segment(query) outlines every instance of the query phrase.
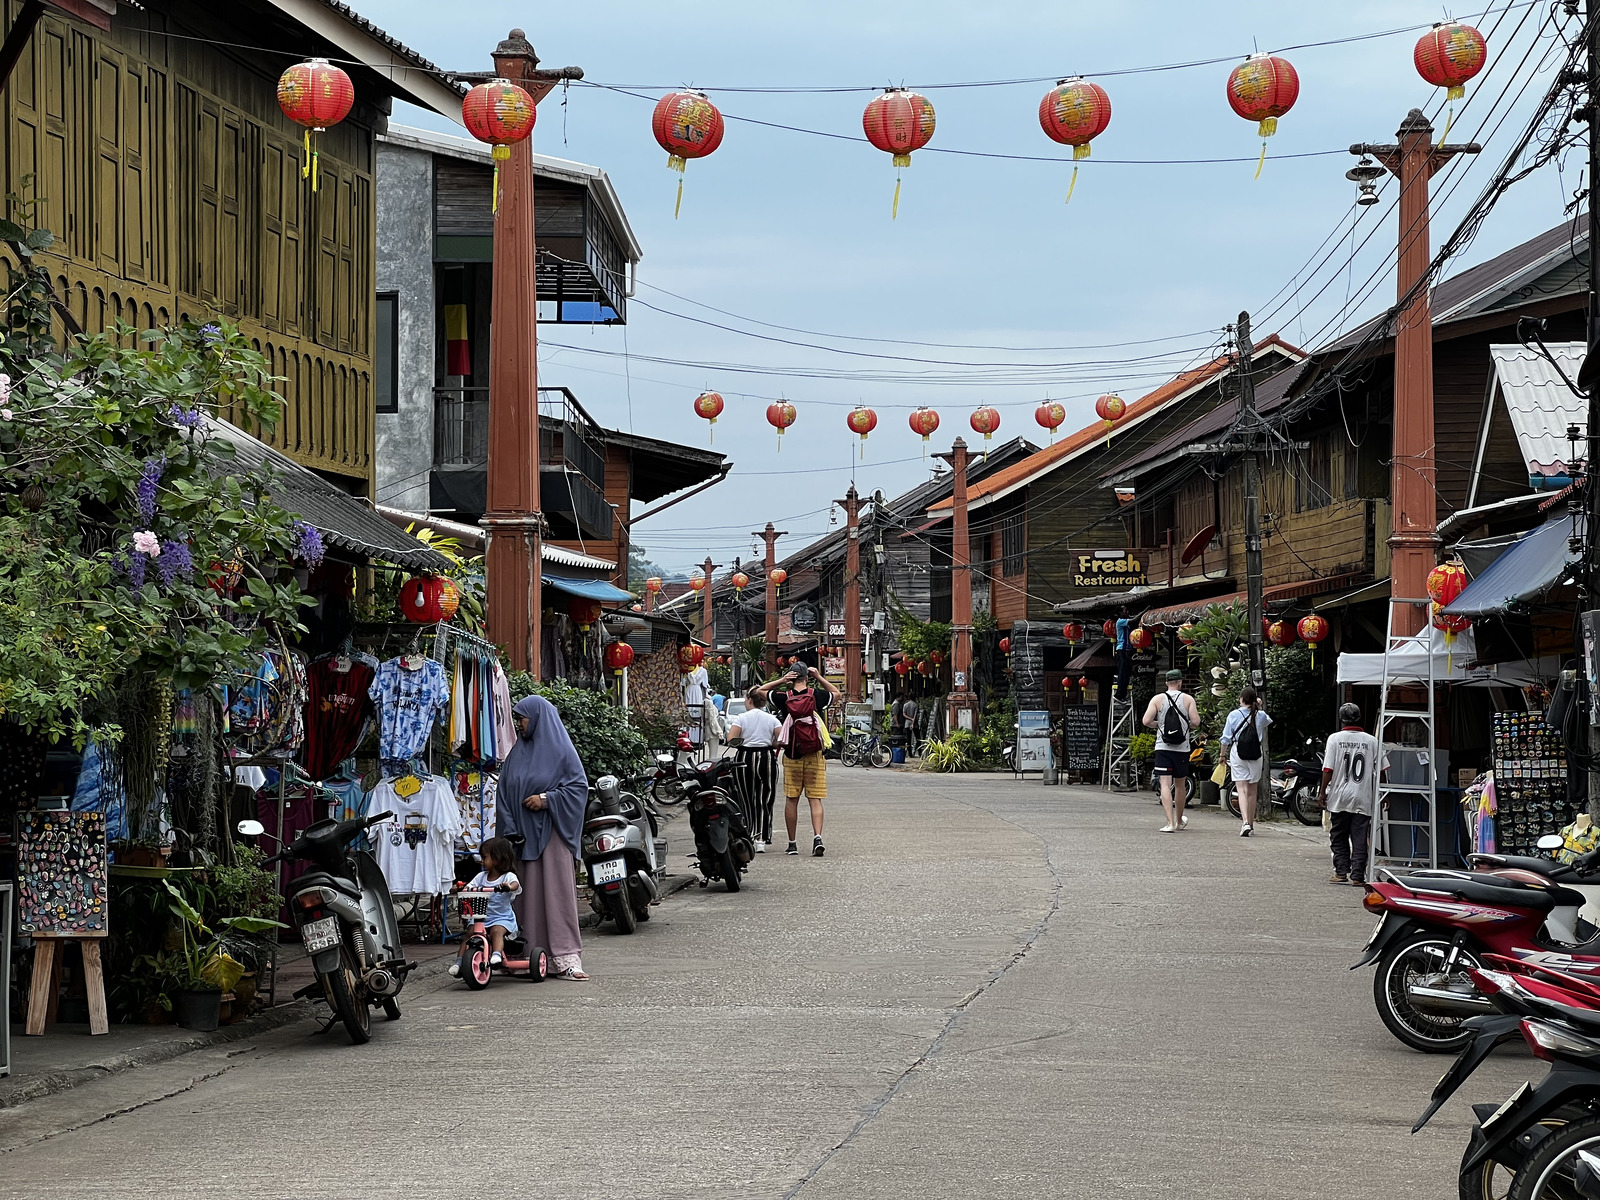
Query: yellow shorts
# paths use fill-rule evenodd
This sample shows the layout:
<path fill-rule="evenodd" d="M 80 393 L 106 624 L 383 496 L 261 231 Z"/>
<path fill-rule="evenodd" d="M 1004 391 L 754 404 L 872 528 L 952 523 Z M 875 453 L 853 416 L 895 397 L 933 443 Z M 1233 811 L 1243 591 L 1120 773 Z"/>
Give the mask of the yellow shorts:
<path fill-rule="evenodd" d="M 810 798 L 819 800 L 826 798 L 826 766 L 823 753 L 819 751 L 803 758 L 784 757 L 784 784 L 785 798 L 791 800 L 798 799 L 802 791 Z"/>

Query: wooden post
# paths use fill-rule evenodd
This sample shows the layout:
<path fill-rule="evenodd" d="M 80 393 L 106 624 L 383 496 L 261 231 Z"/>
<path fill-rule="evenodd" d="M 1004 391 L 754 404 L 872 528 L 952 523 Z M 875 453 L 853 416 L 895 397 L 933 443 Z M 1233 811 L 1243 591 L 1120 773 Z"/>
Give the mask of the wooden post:
<path fill-rule="evenodd" d="M 765 543 L 764 569 L 765 629 L 764 635 L 765 645 L 764 657 L 766 674 L 770 677 L 776 673 L 776 664 L 778 633 L 777 585 L 773 581 L 772 575 L 776 565 L 775 545 L 777 539 L 785 534 L 775 529 L 769 521 L 762 532 L 752 535 L 761 537 Z"/>
<path fill-rule="evenodd" d="M 952 573 L 952 622 L 953 636 L 952 669 L 954 682 L 949 699 L 949 730 L 976 729 L 975 698 L 971 691 L 972 649 L 970 555 L 967 504 L 967 448 L 963 438 L 957 437 L 947 458 L 953 470 Z"/>
<path fill-rule="evenodd" d="M 716 566 L 709 555 L 703 565 L 704 578 L 702 624 L 701 635 L 706 644 L 708 656 L 715 644 L 714 608 L 713 603 L 713 572 Z"/>
<path fill-rule="evenodd" d="M 852 702 L 861 700 L 862 674 L 861 648 L 859 526 L 858 522 L 859 504 L 858 492 L 852 482 L 843 501 L 847 518 L 847 549 L 844 610 L 845 686 L 845 699 Z"/>

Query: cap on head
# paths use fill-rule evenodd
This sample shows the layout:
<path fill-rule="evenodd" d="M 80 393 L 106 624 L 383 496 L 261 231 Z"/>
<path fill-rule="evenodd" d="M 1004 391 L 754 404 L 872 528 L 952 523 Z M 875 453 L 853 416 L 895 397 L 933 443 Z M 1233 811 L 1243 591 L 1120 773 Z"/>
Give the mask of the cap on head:
<path fill-rule="evenodd" d="M 1360 707 L 1354 703 L 1346 703 L 1341 706 L 1338 714 L 1342 725 L 1355 725 L 1361 723 L 1362 715 Z"/>
<path fill-rule="evenodd" d="M 789 667 L 788 675 L 793 678 L 804 679 L 808 674 L 809 669 L 806 663 L 796 662 Z"/>
<path fill-rule="evenodd" d="M 1166 672 L 1164 677 L 1167 682 L 1180 681 L 1183 679 L 1183 672 L 1177 669 L 1173 669 Z"/>

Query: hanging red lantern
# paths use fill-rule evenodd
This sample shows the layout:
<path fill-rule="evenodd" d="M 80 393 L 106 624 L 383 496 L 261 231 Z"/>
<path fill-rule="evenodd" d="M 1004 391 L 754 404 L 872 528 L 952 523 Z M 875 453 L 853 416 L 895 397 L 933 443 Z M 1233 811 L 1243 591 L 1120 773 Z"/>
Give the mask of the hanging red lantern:
<path fill-rule="evenodd" d="M 407 580 L 401 589 L 399 599 L 401 611 L 406 620 L 416 623 L 429 624 L 448 621 L 457 610 L 459 603 L 459 592 L 452 580 L 442 576 L 418 576 Z"/>
<path fill-rule="evenodd" d="M 1062 634 L 1067 642 L 1074 645 L 1084 638 L 1084 627 L 1081 623 L 1070 622 L 1063 625 Z"/>
<path fill-rule="evenodd" d="M 1431 625 L 1444 633 L 1447 649 L 1447 673 L 1453 666 L 1453 644 L 1457 635 L 1470 629 L 1472 623 L 1469 617 L 1447 614 L 1443 610 L 1443 606 L 1436 601 L 1431 604 Z"/>
<path fill-rule="evenodd" d="M 862 443 L 862 456 L 864 457 L 865 443 L 870 432 L 876 427 L 877 421 L 876 413 L 869 407 L 861 406 L 853 410 L 847 417 L 847 424 L 851 431 L 859 435 Z"/>
<path fill-rule="evenodd" d="M 911 668 L 909 664 L 903 659 L 896 663 L 894 667 L 895 672 L 902 677 L 906 676 L 910 672 Z"/>
<path fill-rule="evenodd" d="M 1134 650 L 1145 650 L 1154 644 L 1155 639 L 1151 631 L 1141 626 L 1136 626 L 1129 631 L 1128 641 Z"/>
<path fill-rule="evenodd" d="M 1076 683 L 1081 690 L 1086 690 L 1090 685 L 1090 681 L 1087 676 L 1080 676 Z"/>
<path fill-rule="evenodd" d="M 774 585 L 775 596 L 787 578 L 787 571 L 779 566 L 771 571 L 769 576 Z"/>
<path fill-rule="evenodd" d="M 1286 59 L 1268 54 L 1254 54 L 1230 72 L 1227 86 L 1228 101 L 1236 114 L 1245 119 L 1258 122 L 1258 132 L 1262 140 L 1261 156 L 1255 173 L 1258 179 L 1264 164 L 1267 146 L 1266 139 L 1276 134 L 1277 118 L 1289 112 L 1298 98 L 1299 82 L 1296 71 Z"/>
<path fill-rule="evenodd" d="M 705 588 L 707 581 L 703 575 L 689 579 L 689 586 L 694 592 L 699 593 Z"/>
<path fill-rule="evenodd" d="M 1096 402 L 1095 407 L 1096 413 L 1104 423 L 1106 432 L 1106 445 L 1110 445 L 1112 431 L 1115 425 L 1125 416 L 1127 409 L 1126 403 L 1121 396 L 1114 393 L 1101 396 Z"/>
<path fill-rule="evenodd" d="M 686 674 L 691 673 L 702 665 L 705 657 L 705 650 L 697 645 L 689 644 L 679 648 L 678 657 L 680 672 Z"/>
<path fill-rule="evenodd" d="M 1459 562 L 1453 561 L 1439 565 L 1432 569 L 1427 577 L 1426 586 L 1429 597 L 1440 606 L 1448 606 L 1464 591 L 1468 581 L 1464 566 Z"/>
<path fill-rule="evenodd" d="M 1105 131 L 1111 118 L 1111 106 L 1107 93 L 1097 84 L 1079 78 L 1060 80 L 1041 100 L 1038 115 L 1042 129 L 1054 142 L 1073 146 L 1074 168 L 1066 199 L 1068 203 L 1075 188 L 1078 161 L 1091 156 L 1091 141 Z"/>
<path fill-rule="evenodd" d="M 1001 637 L 999 644 L 999 648 L 1002 655 L 1009 655 L 1011 648 L 1011 641 L 1009 637 Z"/>
<path fill-rule="evenodd" d="M 237 553 L 226 562 L 213 560 L 209 565 L 207 573 L 208 586 L 215 592 L 219 594 L 230 592 L 241 582 L 244 566 L 243 560 Z"/>
<path fill-rule="evenodd" d="M 982 434 L 986 443 L 991 440 L 993 433 L 1001 426 L 1001 416 L 993 406 L 981 406 L 970 415 L 969 424 L 976 433 Z"/>
<path fill-rule="evenodd" d="M 935 131 L 935 113 L 931 102 L 919 94 L 903 89 L 886 89 L 885 93 L 869 102 L 863 114 L 863 126 L 866 137 L 875 148 L 893 155 L 893 164 L 897 169 L 897 178 L 892 209 L 892 219 L 897 218 L 900 189 L 899 170 L 910 165 L 912 153 L 926 145 Z"/>
<path fill-rule="evenodd" d="M 1066 418 L 1066 411 L 1063 405 L 1058 402 L 1047 402 L 1038 406 L 1035 412 L 1036 423 L 1049 432 L 1052 445 L 1054 433 L 1064 422 Z"/>
<path fill-rule="evenodd" d="M 1294 628 L 1284 621 L 1272 621 L 1267 627 L 1267 638 L 1270 643 L 1276 646 L 1285 647 L 1294 643 L 1296 636 Z"/>
<path fill-rule="evenodd" d="M 746 573 L 740 571 L 735 573 L 731 576 L 730 581 L 736 592 L 742 592 L 743 588 L 749 585 L 750 579 Z"/>
<path fill-rule="evenodd" d="M 1116 636 L 1116 621 L 1113 619 L 1107 619 L 1102 626 L 1102 633 L 1108 638 L 1114 639 Z"/>
<path fill-rule="evenodd" d="M 354 87 L 346 72 L 321 57 L 289 67 L 280 77 L 277 87 L 277 98 L 280 108 L 290 120 L 304 127 L 305 160 L 302 166 L 302 178 L 310 177 L 313 192 L 318 190 L 318 153 L 311 135 L 341 122 L 348 116 L 354 101 Z"/>
<path fill-rule="evenodd" d="M 1313 666 L 1315 663 L 1315 653 L 1318 645 L 1327 638 L 1332 627 L 1326 618 L 1313 613 L 1301 618 L 1296 628 L 1300 639 L 1309 645 Z"/>
<path fill-rule="evenodd" d="M 604 660 L 605 666 L 619 676 L 634 663 L 635 655 L 634 648 L 624 641 L 618 640 L 607 644 L 604 653 Z"/>
<path fill-rule="evenodd" d="M 718 148 L 724 136 L 724 121 L 720 112 L 707 96 L 700 92 L 686 90 L 668 93 L 656 104 L 652 119 L 652 132 L 661 147 L 669 153 L 668 166 L 680 174 L 674 213 L 676 220 L 681 208 L 683 178 L 688 160 L 708 156 Z"/>
<path fill-rule="evenodd" d="M 1447 98 L 1450 102 L 1461 99 L 1465 92 L 1465 85 L 1481 71 L 1486 61 L 1487 46 L 1483 36 L 1475 27 L 1456 21 L 1435 23 L 1431 30 L 1419 39 L 1414 48 L 1414 64 L 1421 77 L 1433 86 L 1448 88 Z"/>
<path fill-rule="evenodd" d="M 590 599 L 579 597 L 574 597 L 569 601 L 567 609 L 569 617 L 585 632 L 600 618 L 602 610 L 599 603 Z"/>
<path fill-rule="evenodd" d="M 473 87 L 464 98 L 462 112 L 464 125 L 474 138 L 492 146 L 491 156 L 494 165 L 491 211 L 498 211 L 498 183 L 500 163 L 510 158 L 510 145 L 526 140 L 532 134 L 536 120 L 536 104 L 530 93 L 505 79 L 497 78 Z"/>
<path fill-rule="evenodd" d="M 909 416 L 909 425 L 913 432 L 917 433 L 921 436 L 923 444 L 923 457 L 926 458 L 926 445 L 932 433 L 936 431 L 939 426 L 940 420 L 938 413 L 933 409 L 925 407 L 919 407 Z"/>
<path fill-rule="evenodd" d="M 930 657 L 932 663 L 936 666 L 942 665 L 945 655 L 942 651 L 935 650 L 931 652 Z"/>
<path fill-rule="evenodd" d="M 645 582 L 645 587 L 646 591 L 653 594 L 661 592 L 664 586 L 663 580 L 659 577 L 650 577 Z"/>
<path fill-rule="evenodd" d="M 721 395 L 713 391 L 707 391 L 699 395 L 693 403 L 695 414 L 708 421 L 710 429 L 710 442 L 714 444 L 714 426 L 720 414 L 724 411 L 725 403 Z"/>
<path fill-rule="evenodd" d="M 917 670 L 925 676 L 930 675 L 933 671 L 933 665 L 930 660 L 925 659 L 917 664 Z"/>
<path fill-rule="evenodd" d="M 786 400 L 771 403 L 766 410 L 766 419 L 778 432 L 778 451 L 781 452 L 782 438 L 784 431 L 795 423 L 797 416 L 797 410 L 794 404 Z"/>
<path fill-rule="evenodd" d="M 1177 633 L 1179 640 L 1185 644 L 1191 644 L 1195 639 L 1193 623 L 1186 622 L 1179 626 Z"/>

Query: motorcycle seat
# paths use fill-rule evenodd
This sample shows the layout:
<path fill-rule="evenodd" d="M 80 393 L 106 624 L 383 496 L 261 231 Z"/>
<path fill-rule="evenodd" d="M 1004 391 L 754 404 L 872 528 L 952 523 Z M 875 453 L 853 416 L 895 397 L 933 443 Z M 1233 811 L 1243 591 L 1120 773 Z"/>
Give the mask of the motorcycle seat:
<path fill-rule="evenodd" d="M 1559 885 L 1541 886 L 1500 879 L 1493 883 L 1483 880 L 1459 877 L 1417 876 L 1401 876 L 1400 880 L 1407 888 L 1427 892 L 1445 893 L 1473 903 L 1530 909 L 1545 913 L 1558 906 L 1582 906 L 1586 900 L 1582 894 Z"/>
<path fill-rule="evenodd" d="M 361 896 L 359 887 L 354 881 L 333 875 L 323 871 L 312 870 L 304 873 L 290 881 L 287 890 L 292 893 L 297 893 L 313 887 L 327 887 L 344 894 L 352 899 L 359 900 Z"/>

